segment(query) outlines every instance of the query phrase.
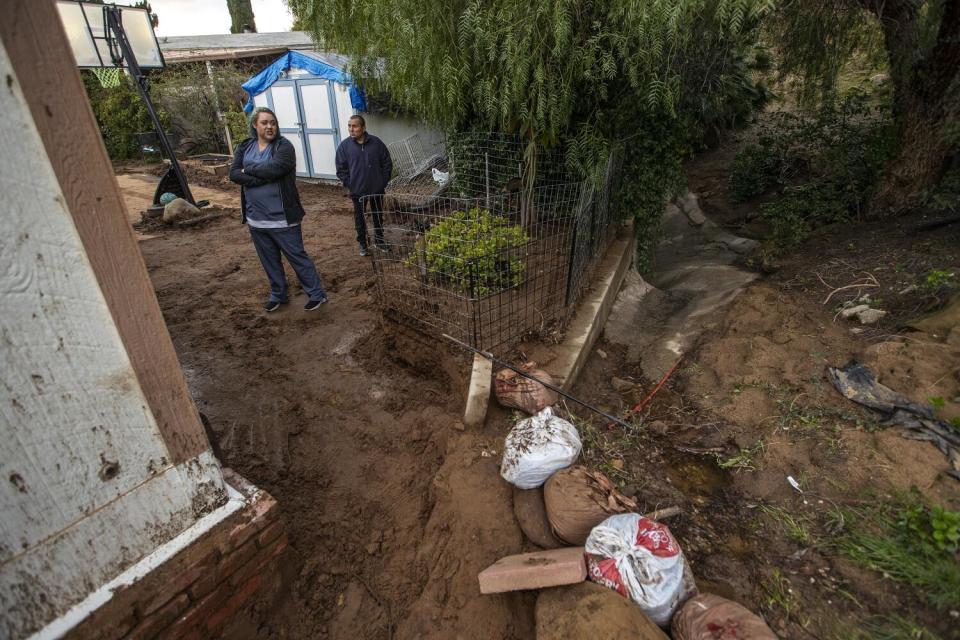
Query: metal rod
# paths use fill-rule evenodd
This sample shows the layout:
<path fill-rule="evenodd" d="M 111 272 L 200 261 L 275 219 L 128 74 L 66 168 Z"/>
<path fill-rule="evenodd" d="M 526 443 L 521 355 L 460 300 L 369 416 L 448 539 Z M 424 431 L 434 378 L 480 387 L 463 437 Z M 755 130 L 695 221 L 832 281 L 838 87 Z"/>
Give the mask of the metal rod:
<path fill-rule="evenodd" d="M 126 33 L 122 25 L 120 9 L 115 6 L 105 6 L 104 10 L 107 21 L 105 27 L 108 32 L 112 31 L 124 60 L 135 82 L 136 87 L 146 107 L 148 113 L 156 129 L 160 144 L 170 160 L 172 168 L 186 200 L 192 204 L 196 205 L 186 178 L 179 164 L 171 144 L 167 138 L 161 122 L 150 98 L 147 88 L 147 80 L 138 63 L 127 38 Z"/>
<path fill-rule="evenodd" d="M 442 336 L 448 340 L 463 348 L 488 359 L 492 362 L 498 365 L 509 369 L 521 376 L 528 379 L 533 380 L 541 384 L 545 387 L 601 416 L 628 429 L 634 429 L 632 425 L 618 418 L 608 414 L 564 391 L 558 387 L 537 378 L 497 358 L 490 353 L 476 348 L 448 335 L 444 333 Z"/>

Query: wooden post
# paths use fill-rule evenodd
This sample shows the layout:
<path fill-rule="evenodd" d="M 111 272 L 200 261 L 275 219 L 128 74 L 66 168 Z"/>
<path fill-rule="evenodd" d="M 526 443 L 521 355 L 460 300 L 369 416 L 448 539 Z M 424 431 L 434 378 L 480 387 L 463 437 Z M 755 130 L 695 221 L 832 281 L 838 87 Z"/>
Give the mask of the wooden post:
<path fill-rule="evenodd" d="M 53 0 L 16 0 L 6 5 L 4 18 L 0 22 L 0 34 L 59 182 L 69 210 L 139 382 L 174 464 L 192 459 L 210 447 L 190 395 L 134 234 L 77 67 Z"/>

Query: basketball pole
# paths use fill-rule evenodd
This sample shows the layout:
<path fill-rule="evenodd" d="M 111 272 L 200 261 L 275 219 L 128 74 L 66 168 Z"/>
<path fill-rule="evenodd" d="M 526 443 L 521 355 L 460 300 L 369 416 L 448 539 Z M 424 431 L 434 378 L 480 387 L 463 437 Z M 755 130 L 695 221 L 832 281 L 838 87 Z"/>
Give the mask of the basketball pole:
<path fill-rule="evenodd" d="M 185 199 L 192 204 L 196 205 L 185 176 L 180 166 L 151 100 L 147 88 L 147 79 L 141 69 L 131 48 L 121 21 L 120 9 L 116 6 L 104 5 L 104 11 L 108 33 L 112 32 L 120 51 L 123 60 L 134 79 L 136 87 L 144 103 L 158 135 L 158 139 L 163 150 L 171 162 L 171 167 L 176 177 Z"/>

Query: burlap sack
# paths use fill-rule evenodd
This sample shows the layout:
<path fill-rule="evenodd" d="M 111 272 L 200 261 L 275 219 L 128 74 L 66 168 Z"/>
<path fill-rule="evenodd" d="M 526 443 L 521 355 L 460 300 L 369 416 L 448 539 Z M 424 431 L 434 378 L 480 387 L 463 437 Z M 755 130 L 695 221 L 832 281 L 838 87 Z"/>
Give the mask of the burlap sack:
<path fill-rule="evenodd" d="M 592 529 L 611 515 L 631 511 L 637 508 L 635 501 L 623 495 L 605 475 L 598 471 L 591 471 L 582 466 L 573 466 L 556 472 L 549 478 L 544 486 L 544 500 L 548 519 L 555 535 L 568 543 L 575 545 L 583 545 Z"/>
<path fill-rule="evenodd" d="M 532 415 L 557 402 L 558 398 L 557 394 L 536 381 L 524 377 L 509 369 L 503 368 L 496 374 L 494 387 L 497 400 L 503 407 L 519 409 Z M 536 363 L 528 362 L 520 367 L 525 372 L 549 384 L 554 384 L 552 377 L 544 371 L 536 368 Z"/>
<path fill-rule="evenodd" d="M 672 633 L 674 640 L 777 640 L 777 637 L 762 619 L 741 605 L 717 595 L 705 593 L 689 599 L 674 616 L 672 620 Z"/>

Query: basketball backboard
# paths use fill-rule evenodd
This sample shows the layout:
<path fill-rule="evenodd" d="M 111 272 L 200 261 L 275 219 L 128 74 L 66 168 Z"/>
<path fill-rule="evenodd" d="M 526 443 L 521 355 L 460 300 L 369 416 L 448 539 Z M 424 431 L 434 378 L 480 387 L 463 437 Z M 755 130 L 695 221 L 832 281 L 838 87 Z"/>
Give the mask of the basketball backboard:
<path fill-rule="evenodd" d="M 106 29 L 105 10 L 106 5 L 66 0 L 58 0 L 57 5 L 64 27 L 78 66 L 84 68 L 90 68 L 123 66 L 119 49 L 114 45 L 115 56 L 111 55 L 110 46 L 113 36 L 108 34 Z M 145 9 L 116 5 L 120 10 L 122 25 L 137 63 L 143 68 L 162 68 L 165 63 L 154 33 L 149 12 Z"/>

